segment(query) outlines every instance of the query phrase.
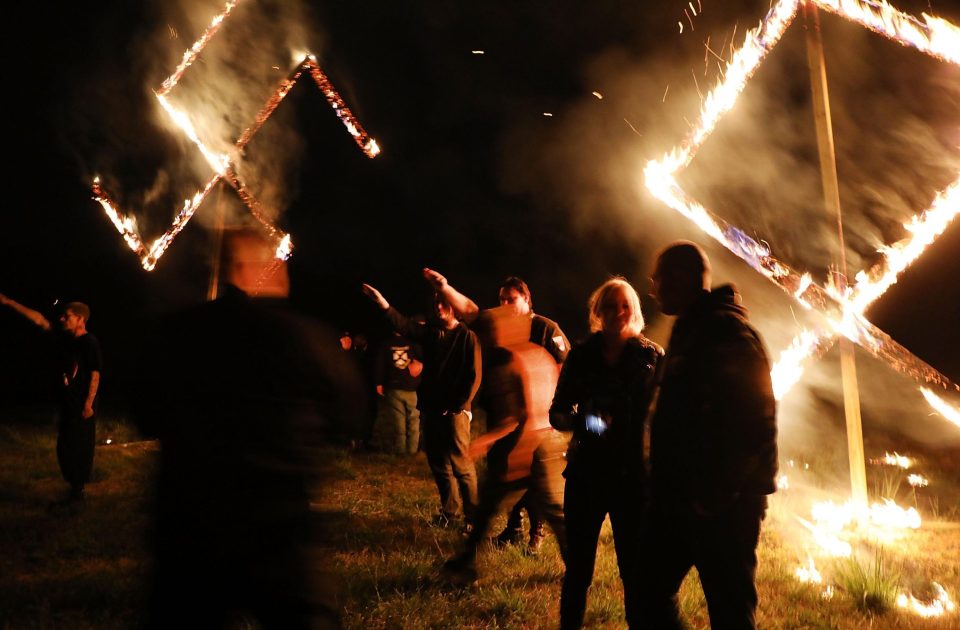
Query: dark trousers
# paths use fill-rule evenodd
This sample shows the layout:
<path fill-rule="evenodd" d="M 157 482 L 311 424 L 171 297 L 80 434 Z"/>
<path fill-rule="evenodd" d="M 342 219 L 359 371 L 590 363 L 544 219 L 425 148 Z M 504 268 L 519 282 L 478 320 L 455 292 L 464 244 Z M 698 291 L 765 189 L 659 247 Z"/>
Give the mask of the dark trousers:
<path fill-rule="evenodd" d="M 95 450 L 96 425 L 94 417 L 84 419 L 80 411 L 62 407 L 59 420 L 57 445 L 56 449 L 58 462 L 63 478 L 75 489 L 79 490 L 90 480 Z"/>
<path fill-rule="evenodd" d="M 489 532 L 492 519 L 504 510 L 509 509 L 523 497 L 549 523 L 556 536 L 562 557 L 566 557 L 566 528 L 563 509 L 564 483 L 562 472 L 565 465 L 564 452 L 566 448 L 566 439 L 561 433 L 547 429 L 542 440 L 533 453 L 531 473 L 528 478 L 508 482 L 494 477 L 489 478 L 485 485 L 478 510 L 474 528 L 467 542 L 465 555 L 471 558 L 475 556 L 477 547 L 485 540 Z M 498 468 L 498 463 L 488 461 L 491 468 Z M 495 457 L 495 449 L 491 449 L 491 457 Z"/>
<path fill-rule="evenodd" d="M 536 512 L 536 508 L 525 494 L 516 504 L 510 512 L 505 529 L 513 533 L 520 534 L 522 529 L 522 510 L 526 509 L 530 522 L 530 534 L 532 537 L 542 523 L 542 521 Z"/>
<path fill-rule="evenodd" d="M 659 630 L 684 628 L 680 617 L 677 593 L 686 575 L 693 566 L 697 568 L 707 603 L 712 628 L 735 630 L 756 630 L 755 613 L 758 599 L 754 581 L 757 564 L 756 550 L 762 520 L 765 515 L 768 499 L 764 496 L 743 496 L 732 505 L 717 513 L 707 516 L 695 515 L 690 505 L 656 506 L 650 516 L 649 530 L 643 542 L 643 567 L 638 566 L 641 595 L 639 619 L 644 622 L 637 627 Z"/>
<path fill-rule="evenodd" d="M 424 449 L 440 495 L 442 514 L 450 519 L 462 518 L 472 519 L 478 501 L 477 478 L 474 463 L 468 453 L 470 438 L 470 418 L 464 413 L 443 415 L 423 412 L 421 425 Z"/>
<path fill-rule="evenodd" d="M 417 402 L 417 396 L 415 391 L 392 389 L 386 389 L 378 402 L 378 411 L 373 432 L 373 445 L 379 449 L 387 452 L 401 454 L 415 454 L 419 451 L 420 431 L 420 413 L 416 406 Z"/>
<path fill-rule="evenodd" d="M 605 516 L 610 516 L 619 571 L 624 589 L 624 602 L 628 624 L 633 625 L 636 621 L 637 598 L 636 575 L 642 508 L 642 489 L 633 484 L 620 483 L 612 476 L 593 470 L 581 470 L 567 475 L 564 509 L 567 534 L 567 547 L 566 570 L 561 591 L 560 622 L 562 630 L 578 628 L 582 626 L 586 605 L 587 593 L 593 577 L 599 535 Z"/>

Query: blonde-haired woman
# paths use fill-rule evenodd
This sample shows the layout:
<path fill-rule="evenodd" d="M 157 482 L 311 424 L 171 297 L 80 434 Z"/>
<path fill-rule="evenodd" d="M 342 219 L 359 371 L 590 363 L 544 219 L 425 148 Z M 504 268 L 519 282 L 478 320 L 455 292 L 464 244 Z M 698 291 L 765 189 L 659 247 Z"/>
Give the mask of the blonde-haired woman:
<path fill-rule="evenodd" d="M 644 491 L 643 424 L 650 401 L 657 364 L 664 351 L 642 335 L 644 321 L 637 292 L 624 278 L 615 277 L 602 284 L 591 296 L 588 304 L 591 336 L 571 350 L 561 372 L 550 413 L 551 424 L 559 430 L 574 432 L 566 458 L 564 508 L 568 547 L 561 599 L 561 629 L 580 628 L 583 622 L 587 592 L 593 576 L 598 538 L 605 517 L 609 514 L 624 592 L 626 615 L 629 625 L 636 625 L 636 588 L 634 576 Z"/>

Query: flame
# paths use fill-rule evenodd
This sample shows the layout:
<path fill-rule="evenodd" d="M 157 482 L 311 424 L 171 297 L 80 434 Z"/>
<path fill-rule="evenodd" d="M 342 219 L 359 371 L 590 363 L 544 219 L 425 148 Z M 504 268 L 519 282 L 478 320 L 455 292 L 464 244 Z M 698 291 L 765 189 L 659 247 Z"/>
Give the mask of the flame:
<path fill-rule="evenodd" d="M 924 618 L 938 617 L 955 611 L 956 607 L 950 596 L 944 588 L 939 584 L 934 581 L 933 586 L 936 593 L 936 597 L 932 602 L 926 603 L 917 599 L 913 595 L 906 593 L 900 593 L 897 598 L 897 603 L 898 607 L 907 609 Z"/>
<path fill-rule="evenodd" d="M 852 553 L 852 547 L 847 539 L 866 539 L 886 541 L 893 541 L 907 531 L 918 529 L 921 525 L 921 517 L 915 508 L 902 508 L 889 498 L 867 505 L 851 500 L 839 505 L 831 501 L 816 502 L 812 507 L 812 522 L 796 517 L 813 534 L 815 542 L 825 554 L 834 557 L 849 557 Z"/>
<path fill-rule="evenodd" d="M 279 260 L 287 260 L 292 254 L 293 245 L 292 244 L 290 234 L 285 234 L 278 245 L 274 256 Z"/>
<path fill-rule="evenodd" d="M 921 475 L 917 474 L 910 474 L 908 477 L 908 482 L 911 486 L 916 487 L 925 487 L 929 485 L 929 481 Z"/>
<path fill-rule="evenodd" d="M 213 18 L 210 25 L 203 34 L 188 50 L 184 52 L 181 62 L 177 67 L 173 74 L 164 80 L 159 91 L 160 96 L 168 93 L 175 87 L 182 77 L 185 72 L 215 34 L 223 22 L 236 6 L 239 0 L 228 0 L 223 12 Z"/>
<path fill-rule="evenodd" d="M 821 584 L 823 581 L 822 577 L 816 567 L 812 556 L 808 556 L 808 564 L 805 566 L 801 565 L 795 570 L 795 574 L 798 580 L 803 583 Z"/>
<path fill-rule="evenodd" d="M 776 479 L 776 486 L 778 490 L 786 490 L 790 488 L 789 480 L 787 474 L 780 474 Z"/>
<path fill-rule="evenodd" d="M 905 470 L 911 468 L 914 463 L 912 459 L 894 452 L 894 454 L 886 453 L 882 461 L 884 464 L 901 468 Z"/>
<path fill-rule="evenodd" d="M 370 158 L 376 157 L 380 152 L 379 146 L 375 140 L 368 135 L 343 100 L 327 76 L 320 68 L 312 55 L 308 55 L 303 62 L 304 69 L 308 70 L 317 85 L 329 103 L 363 152 Z"/>
<path fill-rule="evenodd" d="M 780 401 L 785 395 L 800 379 L 804 371 L 802 362 L 811 356 L 824 337 L 810 330 L 803 330 L 799 335 L 795 337 L 788 348 L 781 352 L 779 359 L 772 368 L 771 375 L 775 398 Z"/>
<path fill-rule="evenodd" d="M 955 425 L 960 426 L 960 411 L 952 407 L 926 387 L 921 387 L 920 391 L 929 404 L 943 417 Z"/>
<path fill-rule="evenodd" d="M 938 194 L 930 208 L 905 225 L 911 236 L 899 243 L 881 249 L 882 263 L 869 272 L 857 274 L 856 286 L 840 291 L 831 286 L 822 287 L 813 282 L 808 273 L 798 274 L 773 256 L 771 250 L 724 221 L 689 196 L 678 183 L 676 175 L 693 160 L 700 147 L 724 115 L 732 109 L 749 79 L 795 18 L 801 0 L 781 0 L 770 8 L 760 25 L 746 33 L 743 44 L 733 55 L 718 83 L 702 102 L 699 121 L 682 143 L 658 159 L 648 162 L 644 169 L 644 184 L 654 196 L 695 223 L 705 232 L 790 294 L 805 308 L 816 311 L 826 319 L 826 330 L 817 341 L 806 331 L 801 332 L 782 355 L 772 374 L 777 398 L 781 398 L 803 374 L 802 362 L 815 353 L 821 355 L 828 350 L 837 335 L 843 335 L 916 380 L 960 389 L 936 370 L 919 359 L 864 318 L 865 309 L 895 283 L 899 275 L 941 234 L 960 211 L 960 179 Z M 811 0 L 814 4 L 901 43 L 946 61 L 960 64 L 960 29 L 944 20 L 924 14 L 922 20 L 898 11 L 884 1 L 862 0 Z M 960 426 L 956 411 L 942 414 Z"/>

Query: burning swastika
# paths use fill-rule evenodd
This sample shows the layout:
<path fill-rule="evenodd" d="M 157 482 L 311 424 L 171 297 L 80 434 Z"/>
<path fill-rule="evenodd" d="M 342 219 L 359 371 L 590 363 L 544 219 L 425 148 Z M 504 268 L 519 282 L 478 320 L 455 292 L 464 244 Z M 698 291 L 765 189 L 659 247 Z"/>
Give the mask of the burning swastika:
<path fill-rule="evenodd" d="M 793 297 L 800 305 L 821 315 L 823 324 L 818 330 L 803 330 L 783 353 L 772 371 L 777 398 L 781 397 L 802 377 L 804 361 L 813 356 L 819 357 L 828 351 L 841 334 L 920 383 L 960 392 L 959 387 L 869 322 L 864 314 L 868 306 L 878 299 L 945 229 L 960 211 L 960 177 L 937 194 L 931 206 L 904 225 L 910 235 L 900 242 L 881 248 L 882 261 L 870 270 L 858 272 L 853 286 L 840 289 L 830 284 L 819 286 L 808 273 L 800 273 L 774 257 L 769 246 L 756 240 L 716 215 L 686 193 L 678 182 L 678 175 L 688 166 L 722 117 L 731 110 L 751 77 L 794 20 L 804 0 L 780 0 L 773 5 L 759 26 L 747 32 L 742 47 L 733 54 L 719 84 L 704 98 L 699 119 L 685 140 L 662 158 L 648 162 L 644 171 L 646 186 L 653 195 L 697 224 L 701 229 Z M 924 14 L 922 20 L 901 12 L 881 0 L 809 0 L 812 4 L 861 25 L 892 40 L 943 61 L 960 66 L 960 29 L 947 21 Z M 953 412 L 941 415 L 960 426 L 956 411 L 925 387 L 922 392 L 931 404 Z"/>
<path fill-rule="evenodd" d="M 229 184 L 248 208 L 252 215 L 277 242 L 277 257 L 285 259 L 291 255 L 293 246 L 289 234 L 285 234 L 269 220 L 260 203 L 242 180 L 227 155 L 214 152 L 207 147 L 197 133 L 188 115 L 174 108 L 167 97 L 237 5 L 240 0 L 229 0 L 220 14 L 215 17 L 200 38 L 185 52 L 179 65 L 154 93 L 159 103 L 170 117 L 199 150 L 214 172 L 203 187 L 187 200 L 166 231 L 149 246 L 143 241 L 133 217 L 121 213 L 101 184 L 99 176 L 93 180 L 93 194 L 127 244 L 138 256 L 144 269 L 149 271 L 154 269 L 160 258 L 191 219 L 211 191 L 221 182 Z M 312 54 L 307 53 L 286 78 L 281 81 L 248 128 L 233 143 L 239 154 L 257 133 L 305 72 L 311 77 L 361 150 L 372 159 L 381 152 L 377 142 L 368 135 L 341 97 Z"/>

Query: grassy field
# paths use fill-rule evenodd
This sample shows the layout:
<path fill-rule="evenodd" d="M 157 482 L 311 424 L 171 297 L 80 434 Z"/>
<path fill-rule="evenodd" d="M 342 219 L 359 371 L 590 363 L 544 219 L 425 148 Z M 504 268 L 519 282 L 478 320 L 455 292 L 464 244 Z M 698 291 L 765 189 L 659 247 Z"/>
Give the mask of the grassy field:
<path fill-rule="evenodd" d="M 449 588 L 438 576 L 442 560 L 455 552 L 461 540 L 457 533 L 428 525 L 436 509 L 435 489 L 422 455 L 408 458 L 373 454 L 352 454 L 333 447 L 325 453 L 329 482 L 315 505 L 329 525 L 330 568 L 341 575 L 344 624 L 349 628 L 556 628 L 559 588 L 563 567 L 551 536 L 539 557 L 527 557 L 518 548 L 480 553 L 480 583 L 472 589 Z M 53 428 L 2 426 L 0 432 L 0 628 L 121 628 L 137 626 L 150 564 L 145 542 L 150 522 L 149 494 L 156 461 L 156 444 L 138 441 L 122 427 L 101 423 L 100 439 L 110 434 L 114 443 L 98 447 L 95 476 L 86 505 L 79 511 L 47 508 L 64 490 L 55 464 Z M 853 560 L 816 560 L 825 584 L 803 584 L 795 578 L 795 569 L 806 557 L 794 512 L 805 499 L 791 489 L 776 498 L 765 527 L 759 554 L 760 626 L 767 628 L 951 628 L 960 623 L 960 611 L 939 619 L 926 619 L 896 608 L 876 613 L 881 604 L 863 607 L 864 593 L 854 597 Z M 930 598 L 932 581 L 937 581 L 956 599 L 960 594 L 960 533 L 956 489 L 945 498 L 916 500 L 925 519 L 923 527 L 896 541 L 867 541 L 856 548 L 868 587 L 872 584 L 878 556 L 886 582 Z M 586 626 L 596 628 L 625 628 L 611 535 L 608 525 L 602 533 L 595 581 L 589 597 Z M 680 595 L 690 628 L 707 628 L 705 605 L 694 575 L 688 578 Z M 911 489 L 876 474 L 873 483 L 896 487 L 907 504 Z M 833 597 L 822 596 L 827 584 L 833 582 Z"/>

